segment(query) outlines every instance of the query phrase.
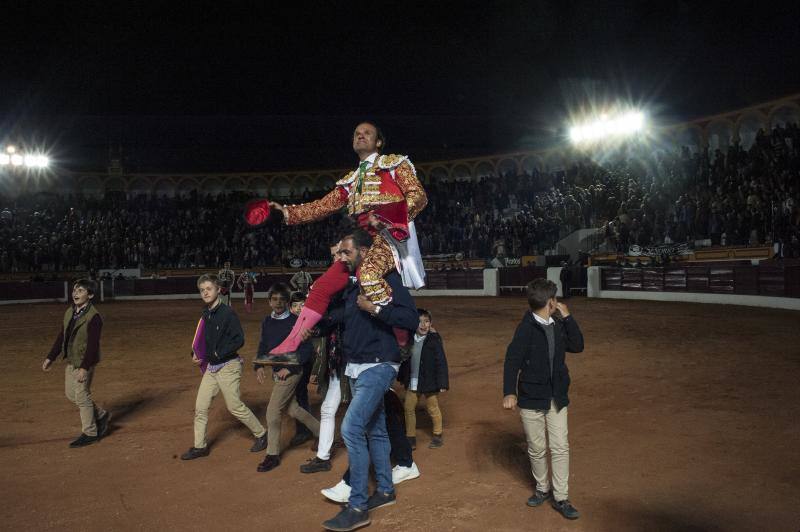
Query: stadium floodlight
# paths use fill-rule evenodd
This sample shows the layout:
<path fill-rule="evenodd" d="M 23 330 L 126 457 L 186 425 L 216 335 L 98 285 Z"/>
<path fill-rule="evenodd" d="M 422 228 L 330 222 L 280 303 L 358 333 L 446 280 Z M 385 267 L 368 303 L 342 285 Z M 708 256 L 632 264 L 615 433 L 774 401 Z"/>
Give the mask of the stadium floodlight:
<path fill-rule="evenodd" d="M 48 167 L 50 162 L 49 157 L 43 154 L 34 152 L 28 153 L 19 152 L 15 146 L 9 144 L 4 150 L 0 150 L 0 167 L 4 167 L 8 166 L 15 167 L 22 167 L 30 169 L 44 169 Z"/>
<path fill-rule="evenodd" d="M 48 158 L 43 155 L 33 154 L 29 154 L 24 156 L 24 163 L 26 167 L 33 168 L 45 168 L 48 166 L 49 162 Z"/>
<path fill-rule="evenodd" d="M 645 116 L 643 112 L 639 111 L 630 111 L 613 115 L 603 114 L 597 119 L 578 125 L 572 127 L 569 132 L 571 141 L 575 144 L 579 144 L 600 141 L 614 137 L 619 137 L 632 135 L 643 130 L 645 126 Z"/>

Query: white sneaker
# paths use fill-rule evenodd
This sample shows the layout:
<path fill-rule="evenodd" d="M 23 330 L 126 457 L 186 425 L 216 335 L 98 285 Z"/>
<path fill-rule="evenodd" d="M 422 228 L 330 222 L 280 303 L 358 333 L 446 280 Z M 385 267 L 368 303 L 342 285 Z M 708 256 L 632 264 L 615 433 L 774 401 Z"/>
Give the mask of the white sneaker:
<path fill-rule="evenodd" d="M 321 490 L 321 494 L 332 501 L 340 503 L 347 503 L 349 499 L 351 491 L 351 487 L 342 479 L 338 484 L 331 488 Z"/>
<path fill-rule="evenodd" d="M 420 475 L 420 473 L 416 463 L 412 462 L 412 465 L 408 467 L 398 465 L 393 468 L 392 473 L 392 480 L 395 485 L 407 480 L 418 478 Z"/>

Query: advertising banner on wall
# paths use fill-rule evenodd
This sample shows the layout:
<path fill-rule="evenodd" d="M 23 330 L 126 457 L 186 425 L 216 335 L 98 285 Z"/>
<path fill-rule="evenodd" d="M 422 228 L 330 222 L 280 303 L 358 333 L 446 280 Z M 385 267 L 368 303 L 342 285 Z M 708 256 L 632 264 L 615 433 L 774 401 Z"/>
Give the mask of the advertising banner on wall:
<path fill-rule="evenodd" d="M 294 257 L 289 260 L 289 267 L 296 269 L 304 268 L 317 269 L 326 269 L 330 264 L 330 259 L 307 259 L 296 257 Z"/>
<path fill-rule="evenodd" d="M 685 255 L 691 254 L 692 252 L 687 243 L 682 243 L 678 244 L 667 244 L 655 246 L 645 246 L 633 245 L 629 247 L 628 256 L 659 257 L 666 255 L 670 256 Z"/>

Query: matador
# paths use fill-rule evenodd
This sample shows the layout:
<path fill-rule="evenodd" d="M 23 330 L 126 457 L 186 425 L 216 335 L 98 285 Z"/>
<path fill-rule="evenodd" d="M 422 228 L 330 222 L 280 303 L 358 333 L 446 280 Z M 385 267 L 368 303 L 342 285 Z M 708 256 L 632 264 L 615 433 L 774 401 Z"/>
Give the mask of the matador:
<path fill-rule="evenodd" d="M 285 206 L 272 202 L 268 205 L 283 212 L 285 223 L 292 225 L 319 221 L 344 208 L 357 224 L 373 236 L 373 243 L 366 254 L 357 276 L 364 293 L 374 305 L 383 306 L 391 301 L 392 292 L 384 276 L 395 268 L 400 273 L 405 286 L 416 289 L 424 286 L 424 272 L 413 220 L 427 204 L 427 196 L 408 157 L 403 155 L 381 155 L 380 150 L 385 146 L 385 139 L 379 128 L 371 122 L 363 122 L 356 127 L 353 137 L 353 149 L 360 159 L 359 167 L 337 181 L 335 188 L 319 200 L 303 204 Z M 350 275 L 343 261 L 336 261 L 314 282 L 302 311 L 292 331 L 283 343 L 271 351 L 267 363 L 292 363 L 293 355 L 302 340 L 301 330 L 312 328 L 325 313 L 332 296 L 346 287 Z M 401 346 L 407 342 L 408 332 L 395 330 Z"/>

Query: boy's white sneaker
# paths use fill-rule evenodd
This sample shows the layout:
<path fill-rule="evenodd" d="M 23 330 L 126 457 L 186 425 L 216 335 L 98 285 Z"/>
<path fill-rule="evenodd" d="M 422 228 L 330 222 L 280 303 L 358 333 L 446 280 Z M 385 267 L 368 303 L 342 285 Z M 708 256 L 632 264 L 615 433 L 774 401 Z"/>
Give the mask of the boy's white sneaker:
<path fill-rule="evenodd" d="M 407 480 L 418 478 L 420 474 L 419 470 L 415 462 L 412 462 L 412 465 L 408 467 L 398 465 L 393 468 L 392 473 L 392 480 L 395 485 Z"/>
<path fill-rule="evenodd" d="M 351 491 L 351 487 L 342 480 L 332 488 L 322 489 L 321 494 L 332 501 L 340 503 L 347 503 L 349 499 Z"/>

